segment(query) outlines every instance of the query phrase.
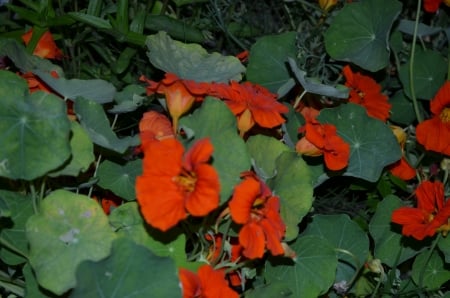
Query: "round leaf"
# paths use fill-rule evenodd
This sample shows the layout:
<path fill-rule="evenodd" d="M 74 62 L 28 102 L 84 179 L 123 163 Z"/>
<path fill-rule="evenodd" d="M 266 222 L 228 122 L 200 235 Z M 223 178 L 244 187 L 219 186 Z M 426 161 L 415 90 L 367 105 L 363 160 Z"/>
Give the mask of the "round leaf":
<path fill-rule="evenodd" d="M 246 76 L 247 80 L 263 86 L 268 89 L 273 93 L 277 93 L 279 88 L 292 78 L 287 63 L 289 57 L 296 57 L 297 54 L 296 39 L 297 32 L 287 32 L 282 34 L 265 36 L 260 38 L 251 48 L 249 58 L 249 62 L 247 67 Z"/>
<path fill-rule="evenodd" d="M 281 153 L 290 149 L 280 141 L 276 140 L 275 138 L 262 135 L 256 135 L 249 138 L 246 144 L 252 159 L 253 165 L 257 172 L 259 176 L 264 179 L 272 177 L 276 175 L 276 160 Z"/>
<path fill-rule="evenodd" d="M 346 142 L 350 145 L 350 157 L 347 169 L 344 175 L 357 177 L 372 182 L 376 182 L 379 178 L 385 166 L 393 163 L 401 158 L 401 149 L 394 135 L 389 127 L 381 121 L 368 116 L 364 108 L 355 104 L 349 103 L 333 108 L 322 110 L 317 119 L 322 123 L 329 123 L 336 126 L 338 135 Z"/>
<path fill-rule="evenodd" d="M 0 139 L 2 143 L 0 147 L 0 176 L 15 179 L 32 180 L 43 175 L 61 165 L 70 157 L 70 144 L 69 140 L 70 130 L 70 123 L 67 116 L 65 103 L 59 98 L 52 94 L 39 91 L 30 95 L 25 81 L 13 73 L 6 71 L 0 71 L 0 94 L 6 94 L 2 99 L 2 109 L 0 109 Z"/>
<path fill-rule="evenodd" d="M 240 180 L 240 174 L 250 168 L 250 158 L 244 141 L 237 135 L 236 118 L 222 101 L 208 96 L 204 101 L 201 107 L 191 115 L 182 118 L 179 125 L 184 128 L 192 131 L 195 137 L 191 143 L 197 140 L 205 137 L 209 137 L 214 147 L 213 158 L 213 165 L 217 171 L 219 176 L 221 188 L 221 203 L 229 199 L 234 187 Z"/>
<path fill-rule="evenodd" d="M 417 49 L 414 58 L 413 79 L 414 89 L 416 97 L 422 99 L 431 100 L 446 80 L 447 66 L 447 61 L 439 52 L 433 51 L 424 51 Z M 403 89 L 406 95 L 411 99 L 410 78 L 409 71 L 410 67 L 408 62 L 400 66 L 399 75 L 401 81 L 403 85 Z"/>
<path fill-rule="evenodd" d="M 33 215 L 34 211 L 32 205 L 31 197 L 22 195 L 17 192 L 13 192 L 4 190 L 0 190 L 0 199 L 4 201 L 11 213 L 10 221 L 3 222 L 0 234 L 1 237 L 21 252 L 21 255 L 11 251 L 3 246 L 0 247 L 0 255 L 2 262 L 3 262 L 9 265 L 16 265 L 24 263 L 26 260 L 24 257 L 28 249 L 28 242 L 25 233 L 25 225 L 29 217 Z"/>
<path fill-rule="evenodd" d="M 388 65 L 389 61 L 389 53 L 388 36 L 393 23 L 401 11 L 402 5 L 399 1 L 393 0 L 367 0 L 346 5 L 339 12 L 333 20 L 330 27 L 325 33 L 325 44 L 328 54 L 334 59 L 348 61 L 372 72 L 378 71 Z"/>
<path fill-rule="evenodd" d="M 231 80 L 240 81 L 245 68 L 237 58 L 233 56 L 223 56 L 217 52 L 209 54 L 204 48 L 197 44 L 187 44 L 177 41 L 172 40 L 166 32 L 160 31 L 159 33 L 148 37 L 146 44 L 149 50 L 148 55 L 151 63 L 156 67 L 167 72 L 174 73 L 182 79 L 193 80 L 199 82 L 227 82 Z"/>
<path fill-rule="evenodd" d="M 50 173 L 49 176 L 54 177 L 62 175 L 69 176 L 78 176 L 80 172 L 84 172 L 88 170 L 89 166 L 93 163 L 95 159 L 94 153 L 94 147 L 92 142 L 89 137 L 85 131 L 80 125 L 77 121 L 71 121 L 72 131 L 72 136 L 70 140 L 70 144 L 72 153 L 72 156 L 68 163 L 61 169 L 55 172 Z"/>
<path fill-rule="evenodd" d="M 65 292 L 76 285 L 75 271 L 78 266 L 84 260 L 98 261 L 108 256 L 115 236 L 109 225 L 107 216 L 96 202 L 88 197 L 57 189 L 43 200 L 39 213 L 30 217 L 26 225 L 26 232 L 30 248 L 29 261 L 41 286 L 59 295 Z"/>
<path fill-rule="evenodd" d="M 410 125 L 414 121 L 416 120 L 416 116 L 412 102 L 406 98 L 403 91 L 399 91 L 393 96 L 388 100 L 391 105 L 390 116 L 390 120 L 400 124 L 406 125 Z"/>
<path fill-rule="evenodd" d="M 436 251 L 433 252 L 430 258 L 428 258 L 429 254 L 429 251 L 424 251 L 415 258 L 412 268 L 412 278 L 415 283 L 420 286 L 426 286 L 428 290 L 435 290 L 439 289 L 441 285 L 449 281 L 450 279 L 450 272 L 448 268 L 444 268 L 444 264 L 443 260 L 438 252 Z M 420 280 L 422 276 L 423 280 Z"/>
<path fill-rule="evenodd" d="M 298 224 L 302 219 L 311 209 L 313 197 L 313 189 L 309 169 L 303 159 L 297 153 L 285 151 L 279 156 L 276 162 L 276 176 L 268 181 L 268 184 L 276 195 L 280 197 L 280 213 L 284 223 L 286 224 L 286 229 L 285 240 L 288 241 L 295 239 L 298 235 Z"/>
<path fill-rule="evenodd" d="M 266 266 L 265 276 L 268 282 L 282 282 L 290 286 L 290 289 L 293 294 L 292 297 L 313 298 L 317 298 L 322 294 L 326 293 L 333 283 L 335 279 L 335 273 L 337 266 L 337 258 L 333 248 L 326 240 L 316 236 L 307 236 L 297 238 L 295 242 L 289 246 L 296 252 L 296 259 L 295 263 L 289 264 L 285 262 L 278 264 L 276 258 Z M 283 292 L 288 292 L 288 289 L 283 289 Z"/>
<path fill-rule="evenodd" d="M 99 180 L 98 185 L 104 189 L 108 189 L 115 193 L 118 196 L 126 200 L 131 201 L 136 199 L 135 188 L 135 181 L 136 177 L 142 173 L 142 160 L 140 159 L 128 162 L 124 165 L 120 165 L 116 163 L 106 160 L 102 163 L 100 165 L 98 169 L 98 174 Z"/>
<path fill-rule="evenodd" d="M 97 297 L 115 297 L 119 298 L 144 297 L 181 297 L 181 289 L 179 285 L 178 272 L 174 262 L 171 258 L 157 256 L 143 246 L 138 245 L 126 238 L 121 237 L 114 241 L 111 254 L 108 258 L 98 262 L 86 261 L 81 263 L 77 271 L 77 286 L 70 296 L 74 298 Z"/>
<path fill-rule="evenodd" d="M 349 252 L 353 255 L 353 257 L 346 253 L 336 251 L 339 262 L 338 264 L 336 276 L 336 282 L 346 281 L 349 283 L 354 275 L 363 265 L 369 253 L 369 240 L 366 234 L 358 225 L 358 224 L 351 220 L 349 216 L 344 214 L 334 215 L 320 215 L 320 214 L 313 217 L 312 223 L 309 223 L 303 235 L 316 235 L 328 241 L 332 247 Z"/>

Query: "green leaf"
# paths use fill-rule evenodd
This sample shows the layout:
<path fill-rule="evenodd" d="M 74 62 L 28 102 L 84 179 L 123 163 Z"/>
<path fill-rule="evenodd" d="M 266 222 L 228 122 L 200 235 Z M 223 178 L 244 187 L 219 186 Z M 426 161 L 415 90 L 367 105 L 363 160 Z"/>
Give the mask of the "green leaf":
<path fill-rule="evenodd" d="M 322 110 L 317 119 L 322 123 L 329 123 L 336 126 L 338 135 L 346 142 L 350 145 L 350 157 L 348 166 L 344 175 L 357 177 L 372 182 L 376 182 L 379 178 L 385 166 L 389 165 L 401 158 L 401 149 L 394 135 L 389 127 L 381 121 L 368 116 L 365 109 L 361 106 L 349 103 L 332 108 Z"/>
<path fill-rule="evenodd" d="M 354 275 L 363 265 L 369 254 L 369 241 L 368 237 L 358 224 L 351 220 L 349 216 L 345 214 L 329 215 L 318 215 L 313 216 L 312 223 L 309 223 L 302 236 L 318 236 L 328 241 L 330 245 L 336 249 L 337 257 L 339 261 L 336 274 L 336 282 L 340 282 L 345 281 L 349 283 Z M 349 253 L 341 252 L 345 251 Z"/>
<path fill-rule="evenodd" d="M 140 297 L 182 297 L 178 276 L 178 271 L 174 263 L 170 258 L 157 256 L 145 247 L 138 245 L 131 241 L 122 237 L 114 241 L 111 255 L 106 259 L 98 262 L 86 261 L 81 263 L 77 271 L 77 286 L 71 294 L 71 297 L 77 298 L 94 297 L 119 297 L 123 298 Z"/>
<path fill-rule="evenodd" d="M 40 288 L 35 276 L 34 275 L 31 267 L 28 263 L 24 266 L 22 271 L 25 279 L 25 293 L 26 293 L 25 297 L 42 298 L 47 298 L 49 297 L 48 293 L 47 295 L 43 293 L 42 288 Z"/>
<path fill-rule="evenodd" d="M 391 105 L 390 115 L 389 119 L 394 122 L 405 125 L 409 125 L 413 123 L 416 119 L 416 115 L 414 109 L 412 101 L 408 100 L 403 91 L 399 91 L 393 95 L 395 96 L 390 97 L 389 102 Z"/>
<path fill-rule="evenodd" d="M 180 125 L 183 129 L 192 131 L 194 135 L 194 139 L 190 140 L 190 144 L 205 137 L 209 137 L 214 148 L 212 159 L 212 164 L 218 173 L 221 187 L 221 203 L 227 201 L 232 193 L 234 186 L 240 182 L 240 174 L 244 171 L 249 170 L 251 165 L 249 155 L 245 143 L 239 136 L 237 132 L 236 119 L 224 102 L 208 96 L 203 102 L 200 108 L 196 110 L 193 114 L 181 118 Z"/>
<path fill-rule="evenodd" d="M 416 97 L 420 99 L 431 100 L 437 92 L 439 88 L 443 85 L 446 79 L 447 67 L 447 61 L 439 52 L 430 50 L 425 51 L 417 49 L 414 56 L 413 79 L 414 89 Z M 411 99 L 410 79 L 409 70 L 410 68 L 409 59 L 408 62 L 400 66 L 399 75 L 401 81 L 403 85 L 403 89 L 406 95 Z"/>
<path fill-rule="evenodd" d="M 393 0 L 366 0 L 345 5 L 334 18 L 329 28 L 325 33 L 325 44 L 327 52 L 333 59 L 351 62 L 367 70 L 374 72 L 379 70 L 387 66 L 389 62 L 389 54 L 388 37 L 393 23 L 396 19 L 402 9 L 402 5 L 399 1 Z"/>
<path fill-rule="evenodd" d="M 77 21 L 82 22 L 91 26 L 98 29 L 106 29 L 104 30 L 112 29 L 112 25 L 111 25 L 109 20 L 105 20 L 99 17 L 79 12 L 68 12 L 69 17 L 70 16 Z"/>
<path fill-rule="evenodd" d="M 64 97 L 76 101 L 78 97 L 83 97 L 99 103 L 106 103 L 112 101 L 116 92 L 115 86 L 105 80 L 97 79 L 86 80 L 76 79 L 55 78 L 48 72 L 38 70 L 34 70 L 33 73 L 35 74 L 54 90 Z"/>
<path fill-rule="evenodd" d="M 6 203 L 7 207 L 11 212 L 10 220 L 3 222 L 0 233 L 0 237 L 16 248 L 20 253 L 15 252 L 2 245 L 0 248 L 0 257 L 3 262 L 9 265 L 16 265 L 24 263 L 26 260 L 25 256 L 28 250 L 28 241 L 25 234 L 25 226 L 28 218 L 34 214 L 34 211 L 32 205 L 32 198 L 29 196 L 21 195 L 20 193 L 3 190 L 0 190 L 0 199 Z"/>
<path fill-rule="evenodd" d="M 305 124 L 305 120 L 301 114 L 295 111 L 292 105 L 285 103 L 283 104 L 288 107 L 289 111 L 285 115 L 287 121 L 282 125 L 282 129 L 284 133 L 283 138 L 284 142 L 292 149 L 295 149 L 295 145 L 298 139 L 299 134 L 298 129 Z"/>
<path fill-rule="evenodd" d="M 125 113 L 134 111 L 144 103 L 142 102 L 146 99 L 145 94 L 146 90 L 143 86 L 132 84 L 134 85 L 129 85 L 125 87 L 122 91 L 116 93 L 114 99 L 117 104 L 112 108 L 107 111 L 113 113 Z"/>
<path fill-rule="evenodd" d="M 98 185 L 103 188 L 111 190 L 115 194 L 120 197 L 128 201 L 136 200 L 135 187 L 135 181 L 136 177 L 142 173 L 142 159 L 136 159 L 138 160 L 131 161 L 123 165 L 118 164 L 107 160 L 101 163 L 98 169 L 98 174 L 99 180 Z"/>
<path fill-rule="evenodd" d="M 15 39 L 0 39 L 0 56 L 7 56 L 14 64 L 18 68 L 24 73 L 37 69 L 44 71 L 49 72 L 55 71 L 58 75 L 62 76 L 63 74 L 61 67 L 53 64 L 47 59 L 43 59 L 37 56 L 29 54 L 23 44 L 18 43 Z"/>
<path fill-rule="evenodd" d="M 292 294 L 293 294 L 289 287 L 290 286 L 286 282 L 278 281 L 273 281 L 268 284 L 261 287 L 257 287 L 251 288 L 245 292 L 245 298 L 271 298 L 275 297 L 279 298 L 286 297 L 293 297 Z"/>
<path fill-rule="evenodd" d="M 240 81 L 242 78 L 242 73 L 245 72 L 245 68 L 237 58 L 233 56 L 223 56 L 216 52 L 210 54 L 198 44 L 187 44 L 177 41 L 172 40 L 163 30 L 157 34 L 148 36 L 146 44 L 149 50 L 148 57 L 154 66 L 166 72 L 175 73 L 180 79 L 193 80 L 199 82 L 227 82 L 231 80 Z"/>
<path fill-rule="evenodd" d="M 94 101 L 82 98 L 78 98 L 74 104 L 74 110 L 77 115 L 77 117 L 80 121 L 81 126 L 85 129 L 92 141 L 96 144 L 119 153 L 124 153 L 129 146 L 134 146 L 139 144 L 139 139 L 128 136 L 120 139 L 116 135 L 112 130 L 108 119 L 102 106 Z"/>
<path fill-rule="evenodd" d="M 77 121 L 71 121 L 72 131 L 72 136 L 70 140 L 70 143 L 72 155 L 68 163 L 62 169 L 49 173 L 49 176 L 53 177 L 62 176 L 78 176 L 80 172 L 84 172 L 88 170 L 90 166 L 95 160 L 94 147 L 92 142 L 89 137 L 85 131 Z"/>
<path fill-rule="evenodd" d="M 268 181 L 268 185 L 276 195 L 280 197 L 280 213 L 284 223 L 286 224 L 286 229 L 285 240 L 288 241 L 295 239 L 298 235 L 298 224 L 302 219 L 310 210 L 312 206 L 313 194 L 313 189 L 310 174 L 308 167 L 302 158 L 295 152 L 290 152 L 286 151 L 281 153 L 276 162 L 276 176 Z"/>
<path fill-rule="evenodd" d="M 111 246 L 115 236 L 108 223 L 108 219 L 97 202 L 88 197 L 57 189 L 44 199 L 41 204 L 40 213 L 30 217 L 26 225 L 26 232 L 30 247 L 29 260 L 40 285 L 56 294 L 60 295 L 76 285 L 75 273 L 78 266 L 84 260 L 98 261 L 110 255 Z"/>
<path fill-rule="evenodd" d="M 289 290 L 293 293 L 292 297 L 313 298 L 317 298 L 322 294 L 326 293 L 333 283 L 335 279 L 335 273 L 338 261 L 334 250 L 326 240 L 316 236 L 307 236 L 297 238 L 295 242 L 289 246 L 296 252 L 296 262 L 281 261 L 277 264 L 277 259 L 267 263 L 265 270 L 265 276 L 269 284 L 273 282 L 282 282 L 289 286 L 289 289 L 283 289 L 283 293 Z"/>
<path fill-rule="evenodd" d="M 291 79 L 290 71 L 287 65 L 288 57 L 295 57 L 297 53 L 296 40 L 297 32 L 287 32 L 279 35 L 270 35 L 262 37 L 253 44 L 250 50 L 249 60 L 246 73 L 247 80 L 263 86 L 268 89 L 273 93 L 277 93 L 280 87 L 282 86 Z"/>
<path fill-rule="evenodd" d="M 337 88 L 332 86 L 323 84 L 319 82 L 317 82 L 312 78 L 306 77 L 306 72 L 298 68 L 297 64 L 293 58 L 288 58 L 289 65 L 295 76 L 298 81 L 303 88 L 305 92 L 336 98 L 347 99 L 349 95 L 349 89 L 346 87 L 341 85 L 341 87 Z"/>
<path fill-rule="evenodd" d="M 289 147 L 288 147 L 280 141 L 272 137 L 261 135 L 256 135 L 250 137 L 246 142 L 248 150 L 252 159 L 252 163 L 259 177 L 265 180 L 273 177 L 277 174 L 276 169 L 276 160 L 280 154 L 285 151 L 289 151 Z"/>
<path fill-rule="evenodd" d="M 429 290 L 438 290 L 442 285 L 450 280 L 450 271 L 444 267 L 444 263 L 442 258 L 440 254 L 435 250 L 429 258 L 429 251 L 424 251 L 415 258 L 412 268 L 412 278 L 415 283 L 419 286 L 425 286 Z M 420 278 L 423 277 L 423 280 Z"/>
<path fill-rule="evenodd" d="M 116 230 L 118 235 L 132 239 L 135 243 L 146 247 L 158 256 L 165 257 L 171 257 L 175 262 L 177 267 L 181 267 L 196 271 L 198 268 L 198 263 L 188 262 L 186 252 L 186 242 L 185 235 L 180 233 L 177 229 L 174 229 L 169 232 L 163 233 L 158 230 L 151 227 L 144 222 L 137 203 L 135 202 L 128 202 L 114 209 L 109 216 L 111 226 Z"/>
<path fill-rule="evenodd" d="M 399 230 L 401 229 L 391 222 L 391 216 L 393 211 L 403 206 L 402 201 L 397 197 L 393 195 L 390 195 L 386 197 L 378 204 L 377 209 L 369 224 L 369 231 L 375 243 L 374 252 L 374 257 L 381 260 L 382 263 L 387 265 L 390 267 L 395 267 L 418 254 L 423 246 L 420 241 L 416 241 L 412 238 L 403 237 L 400 232 L 394 230 L 395 226 Z"/>
<path fill-rule="evenodd" d="M 422 23 L 418 23 L 417 30 L 417 35 L 418 37 L 422 37 L 434 35 L 442 31 L 442 27 L 433 27 L 426 25 Z M 408 34 L 412 36 L 416 30 L 415 29 L 415 21 L 410 20 L 402 19 L 399 23 L 397 30 L 404 33 Z"/>
<path fill-rule="evenodd" d="M 145 25 L 144 23 L 145 28 L 154 32 L 161 31 L 167 32 L 167 34 L 175 39 L 185 42 L 204 43 L 208 40 L 208 32 L 205 33 L 201 30 L 193 26 L 186 22 L 186 20 L 177 19 L 171 16 L 166 15 L 162 15 L 158 12 L 154 14 L 146 14 Z M 155 8 L 157 4 L 162 2 L 155 2 Z M 187 0 L 192 4 L 193 0 Z"/>
<path fill-rule="evenodd" d="M 445 263 L 450 264 L 450 237 L 444 237 L 440 239 L 438 243 L 439 250 L 443 253 L 445 259 Z"/>
<path fill-rule="evenodd" d="M 5 71 L 0 71 L 0 96 L 2 100 L 2 109 L 0 109 L 0 137 L 2 144 L 0 148 L 0 176 L 15 179 L 32 180 L 45 174 L 63 164 L 70 156 L 70 144 L 69 140 L 70 130 L 70 123 L 67 117 L 65 103 L 59 98 L 54 95 L 39 91 L 28 95 L 28 87 L 24 79 L 11 72 Z"/>

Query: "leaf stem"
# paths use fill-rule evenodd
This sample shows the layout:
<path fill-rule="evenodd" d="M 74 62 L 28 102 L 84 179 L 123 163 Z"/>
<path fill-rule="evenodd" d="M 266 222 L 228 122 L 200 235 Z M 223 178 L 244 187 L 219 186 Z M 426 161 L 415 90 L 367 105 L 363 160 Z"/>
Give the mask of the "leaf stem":
<path fill-rule="evenodd" d="M 414 81 L 413 83 L 414 75 L 414 67 L 415 53 L 415 49 L 418 32 L 419 19 L 421 10 L 422 2 L 422 0 L 418 0 L 416 14 L 416 15 L 413 38 L 412 43 L 410 60 L 409 67 L 409 75 L 411 99 L 412 99 L 414 109 L 416 116 L 417 119 L 419 123 L 423 121 L 419 108 L 418 102 L 415 94 Z"/>

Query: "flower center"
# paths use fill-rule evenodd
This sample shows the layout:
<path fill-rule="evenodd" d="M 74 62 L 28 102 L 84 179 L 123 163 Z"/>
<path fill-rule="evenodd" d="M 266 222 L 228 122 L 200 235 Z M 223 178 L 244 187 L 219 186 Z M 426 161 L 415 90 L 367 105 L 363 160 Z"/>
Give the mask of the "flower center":
<path fill-rule="evenodd" d="M 443 109 L 439 116 L 442 122 L 445 123 L 450 123 L 450 107 L 447 107 Z"/>
<path fill-rule="evenodd" d="M 195 172 L 189 171 L 182 169 L 181 173 L 177 176 L 173 178 L 175 182 L 180 188 L 184 193 L 190 193 L 194 191 L 197 179 Z"/>

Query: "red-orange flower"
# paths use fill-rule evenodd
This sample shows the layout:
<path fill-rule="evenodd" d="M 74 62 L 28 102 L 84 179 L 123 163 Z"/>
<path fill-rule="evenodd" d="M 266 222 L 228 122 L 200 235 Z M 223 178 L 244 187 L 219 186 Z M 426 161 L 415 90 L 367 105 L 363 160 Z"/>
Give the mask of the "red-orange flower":
<path fill-rule="evenodd" d="M 55 59 L 62 59 L 63 55 L 62 51 L 58 48 L 50 32 L 46 31 L 41 37 L 38 42 L 33 52 L 33 54 L 42 58 Z M 30 29 L 29 31 L 22 35 L 22 39 L 27 46 L 30 41 L 33 33 L 33 29 Z"/>
<path fill-rule="evenodd" d="M 233 80 L 230 84 L 213 84 L 210 95 L 212 95 L 223 99 L 235 116 L 236 114 L 238 121 L 238 128 L 242 136 L 257 123 L 260 126 L 266 128 L 272 128 L 282 124 L 286 120 L 279 114 L 288 112 L 288 108 L 277 101 L 277 95 L 272 93 L 264 87 L 249 82 L 245 82 L 241 84 Z"/>
<path fill-rule="evenodd" d="M 150 95 L 156 93 L 165 95 L 165 99 L 168 111 L 172 118 L 175 132 L 178 126 L 178 121 L 180 117 L 191 109 L 195 101 L 201 101 L 207 93 L 210 87 L 210 83 L 200 83 L 190 80 L 185 80 L 178 78 L 174 73 L 166 73 L 164 79 L 159 82 L 152 81 L 142 76 L 141 76 L 140 80 L 145 82 L 149 85 L 146 87 L 147 95 Z"/>
<path fill-rule="evenodd" d="M 376 81 L 369 77 L 361 74 L 358 72 L 354 73 L 348 65 L 343 68 L 343 73 L 346 80 L 345 85 L 350 88 L 349 101 L 350 102 L 361 105 L 365 107 L 369 116 L 376 118 L 384 122 L 388 119 L 391 106 L 388 102 L 388 97 L 381 92 L 381 86 Z"/>
<path fill-rule="evenodd" d="M 239 242 L 244 247 L 243 255 L 249 259 L 260 258 L 264 255 L 266 248 L 270 251 L 272 255 L 280 255 L 284 254 L 284 250 L 280 242 L 284 236 L 286 228 L 279 213 L 280 207 L 279 198 L 273 195 L 269 188 L 252 173 L 246 173 L 242 182 L 235 187 L 233 196 L 229 203 L 229 209 L 233 221 L 243 225 L 239 233 Z"/>
<path fill-rule="evenodd" d="M 198 275 L 192 272 L 183 268 L 179 268 L 179 277 L 181 282 L 183 298 L 239 298 L 238 294 L 230 288 L 225 278 L 225 273 L 221 270 L 215 270 L 209 265 L 203 265 L 198 270 Z"/>
<path fill-rule="evenodd" d="M 327 168 L 333 171 L 341 170 L 347 166 L 350 155 L 350 146 L 341 137 L 337 135 L 337 130 L 335 126 L 330 124 L 321 124 L 315 119 L 319 112 L 315 109 L 311 108 L 303 108 L 302 113 L 307 123 L 299 129 L 299 132 L 306 134 L 296 143 L 296 151 L 301 154 L 308 156 L 324 156 L 324 161 Z"/>
<path fill-rule="evenodd" d="M 430 104 L 430 109 L 433 115 L 431 119 L 426 120 L 418 124 L 416 128 L 416 133 L 417 141 L 421 144 L 428 150 L 438 152 L 446 155 L 450 155 L 450 85 L 450 81 L 446 81 L 432 100 Z"/>
<path fill-rule="evenodd" d="M 158 141 L 149 142 L 144 149 L 143 174 L 136 179 L 136 196 L 144 218 L 151 225 L 163 231 L 170 229 L 190 214 L 194 216 L 204 216 L 218 207 L 220 187 L 218 173 L 208 162 L 214 149 L 208 138 L 197 141 L 183 157 L 184 148 L 176 138 L 169 138 Z"/>
<path fill-rule="evenodd" d="M 141 143 L 142 148 L 146 148 L 149 142 L 160 140 L 167 138 L 174 138 L 175 136 L 173 132 L 172 125 L 169 119 L 164 115 L 155 111 L 149 111 L 144 113 L 139 123 L 139 127 Z"/>
<path fill-rule="evenodd" d="M 424 0 L 424 10 L 430 13 L 435 13 L 438 9 L 441 3 L 443 2 L 448 6 L 450 6 L 450 0 Z"/>
<path fill-rule="evenodd" d="M 408 180 L 413 179 L 416 175 L 416 170 L 408 162 L 405 157 L 404 153 L 404 149 L 406 142 L 407 136 L 405 132 L 402 128 L 397 126 L 391 125 L 392 130 L 397 139 L 402 151 L 402 155 L 401 159 L 389 166 L 388 168 L 393 175 L 403 180 Z"/>
<path fill-rule="evenodd" d="M 424 181 L 416 188 L 417 208 L 409 207 L 401 207 L 392 213 L 392 222 L 402 225 L 402 234 L 406 236 L 411 236 L 418 240 L 422 240 L 426 237 L 435 235 L 436 232 L 442 232 L 446 234 L 450 229 L 449 219 L 450 215 L 450 199 L 444 200 L 444 185 L 438 181 L 434 182 L 428 181 Z"/>

